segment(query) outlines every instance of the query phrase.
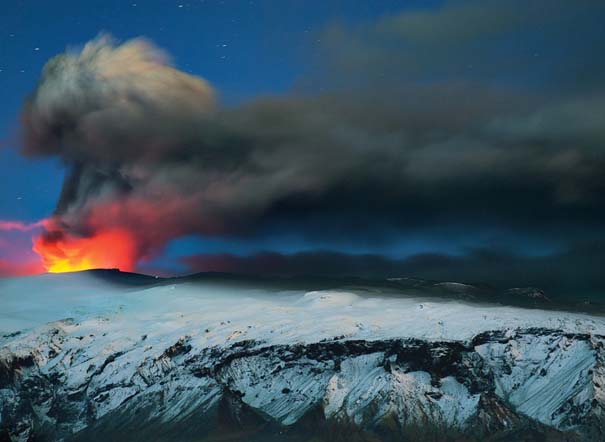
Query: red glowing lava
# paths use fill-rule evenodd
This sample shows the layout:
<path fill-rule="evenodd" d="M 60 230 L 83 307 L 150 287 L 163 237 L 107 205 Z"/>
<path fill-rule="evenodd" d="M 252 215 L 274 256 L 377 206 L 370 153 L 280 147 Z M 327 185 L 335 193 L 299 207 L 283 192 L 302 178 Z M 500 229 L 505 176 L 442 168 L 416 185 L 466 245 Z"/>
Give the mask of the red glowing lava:
<path fill-rule="evenodd" d="M 76 271 L 99 268 L 116 268 L 122 271 L 134 271 L 137 257 L 135 240 L 129 231 L 122 229 L 115 228 L 110 230 L 100 231 L 89 237 L 77 237 L 66 234 L 51 232 L 38 237 L 34 241 L 33 249 L 41 258 L 46 271 L 53 273 Z"/>

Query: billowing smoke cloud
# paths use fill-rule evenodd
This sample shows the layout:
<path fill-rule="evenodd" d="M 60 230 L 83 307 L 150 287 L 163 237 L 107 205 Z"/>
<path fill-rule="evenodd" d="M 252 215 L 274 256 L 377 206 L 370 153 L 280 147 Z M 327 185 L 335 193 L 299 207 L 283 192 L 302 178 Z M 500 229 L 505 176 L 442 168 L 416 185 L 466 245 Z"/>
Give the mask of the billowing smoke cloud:
<path fill-rule="evenodd" d="M 553 82 L 567 89 L 554 94 L 551 86 L 530 94 L 527 83 L 505 83 L 507 63 L 498 62 L 499 70 L 467 73 L 459 63 L 458 54 L 468 66 L 470 42 L 475 43 L 484 63 L 506 53 L 506 45 L 520 28 L 547 27 L 575 9 L 566 2 L 556 2 L 546 15 L 516 10 L 492 22 L 502 2 L 460 4 L 454 1 L 436 12 L 408 13 L 386 19 L 367 29 L 332 29 L 326 37 L 338 66 L 330 78 L 332 92 L 260 100 L 229 110 L 215 104 L 213 88 L 205 81 L 169 66 L 168 57 L 149 42 L 140 39 L 117 44 L 102 36 L 80 50 L 59 55 L 47 63 L 39 83 L 23 110 L 24 153 L 31 156 L 58 155 L 70 167 L 60 199 L 39 246 L 63 245 L 104 232 L 119 236 L 126 231 L 131 238 L 134 262 L 155 255 L 171 239 L 190 234 L 248 235 L 272 225 L 289 226 L 310 235 L 375 235 L 441 224 L 491 225 L 558 235 L 563 227 L 570 238 L 596 232 L 604 220 L 605 162 L 605 92 L 600 81 L 587 81 L 584 88 L 567 87 L 570 73 L 553 73 Z M 583 68 L 603 72 L 599 60 Z M 520 68 L 511 57 L 510 69 L 520 76 Z M 476 29 L 465 25 L 479 23 L 485 13 L 484 24 Z"/>

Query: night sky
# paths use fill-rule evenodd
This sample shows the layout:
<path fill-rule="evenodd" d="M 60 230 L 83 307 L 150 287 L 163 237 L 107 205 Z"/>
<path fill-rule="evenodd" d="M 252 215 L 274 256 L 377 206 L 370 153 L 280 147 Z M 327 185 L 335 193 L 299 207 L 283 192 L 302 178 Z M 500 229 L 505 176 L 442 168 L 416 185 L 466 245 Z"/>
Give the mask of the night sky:
<path fill-rule="evenodd" d="M 0 17 L 0 80 L 3 102 L 0 112 L 0 233 L 0 274 L 11 275 L 40 271 L 38 255 L 32 251 L 32 237 L 43 235 L 45 244 L 56 244 L 59 237 L 85 238 L 117 228 L 136 232 L 135 271 L 167 274 L 210 271 L 292 274 L 304 273 L 373 276 L 415 276 L 485 282 L 500 286 L 537 285 L 554 292 L 602 292 L 601 264 L 605 255 L 605 79 L 605 6 L 597 0 L 563 1 L 201 1 L 179 2 L 142 0 L 134 2 L 110 1 L 8 2 Z M 68 48 L 68 55 L 41 76 L 45 63 Z M 52 218 L 52 227 L 27 225 Z"/>

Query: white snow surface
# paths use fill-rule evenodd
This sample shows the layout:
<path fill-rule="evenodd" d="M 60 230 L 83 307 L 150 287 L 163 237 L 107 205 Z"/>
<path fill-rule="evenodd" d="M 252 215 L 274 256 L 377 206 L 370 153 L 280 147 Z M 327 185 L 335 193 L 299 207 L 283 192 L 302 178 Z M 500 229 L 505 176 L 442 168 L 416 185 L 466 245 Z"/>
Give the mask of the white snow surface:
<path fill-rule="evenodd" d="M 605 316 L 448 301 L 403 294 L 396 296 L 361 290 L 281 291 L 205 282 L 121 288 L 84 273 L 0 279 L 0 360 L 33 355 L 41 375 L 58 375 L 61 394 L 70 395 L 85 391 L 96 420 L 125 407 L 150 409 L 163 421 L 180 421 L 216 406 L 225 388 L 241 393 L 241 401 L 286 426 L 294 423 L 320 403 L 326 417 L 359 425 L 377 423 L 389 416 L 395 416 L 402 427 L 418 425 L 426 421 L 462 429 L 478 415 L 481 393 L 472 392 L 449 372 L 436 379 L 429 371 L 406 368 L 406 364 L 385 364 L 387 355 L 381 351 L 344 358 L 337 369 L 333 359 L 313 360 L 301 355 L 286 364 L 281 353 L 247 354 L 234 359 L 211 376 L 195 376 L 185 358 L 209 358 L 204 349 L 217 349 L 226 354 L 242 341 L 253 341 L 265 347 L 275 345 L 313 344 L 325 340 L 350 340 L 373 341 L 412 338 L 429 341 L 468 341 L 485 331 L 502 331 L 514 339 L 484 341 L 473 348 L 493 375 L 497 395 L 521 413 L 549 426 L 563 429 L 574 428 L 576 420 L 593 413 L 593 400 L 603 403 L 603 387 L 600 335 L 605 335 Z M 87 425 L 86 416 L 79 416 L 70 423 L 70 431 L 78 431 Z M 0 400 L 14 400 L 18 391 L 0 389 Z M 531 328 L 560 331 L 556 333 L 514 333 Z M 40 408 L 35 413 L 48 419 L 47 410 Z M 577 340 L 572 334 L 593 335 Z M 179 354 L 178 345 L 188 348 Z"/>
<path fill-rule="evenodd" d="M 83 273 L 76 273 L 22 278 L 0 279 L 0 336 L 33 328 L 52 321 L 70 318 L 96 333 L 101 328 L 123 339 L 172 335 L 187 335 L 200 347 L 218 346 L 251 339 L 277 344 L 308 343 L 333 338 L 375 340 L 395 338 L 415 338 L 431 340 L 464 341 L 486 330 L 509 330 L 534 327 L 553 329 L 574 333 L 605 334 L 605 317 L 585 314 L 469 303 L 407 296 L 404 292 L 398 297 L 360 291 L 282 291 L 243 288 L 207 283 L 186 283 L 159 286 L 119 288 Z"/>

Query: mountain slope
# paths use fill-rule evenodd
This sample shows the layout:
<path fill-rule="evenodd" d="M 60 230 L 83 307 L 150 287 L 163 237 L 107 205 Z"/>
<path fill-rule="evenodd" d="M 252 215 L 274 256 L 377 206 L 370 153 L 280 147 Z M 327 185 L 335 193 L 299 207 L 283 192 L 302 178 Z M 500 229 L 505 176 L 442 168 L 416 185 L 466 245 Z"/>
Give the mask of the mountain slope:
<path fill-rule="evenodd" d="M 357 291 L 269 291 L 241 286 L 184 283 L 129 287 L 83 282 L 81 275 L 44 279 L 44 290 L 28 277 L 0 292 L 0 298 L 12 299 L 3 315 L 18 317 L 15 289 L 21 291 L 22 312 L 37 301 L 59 304 L 37 322 L 12 323 L 0 341 L 0 440 L 20 441 L 47 440 L 181 440 L 370 440 L 597 440 L 605 438 L 605 318 L 583 314 L 467 303 L 401 294 L 396 297 Z M 79 291 L 81 296 L 61 295 L 63 290 Z"/>

